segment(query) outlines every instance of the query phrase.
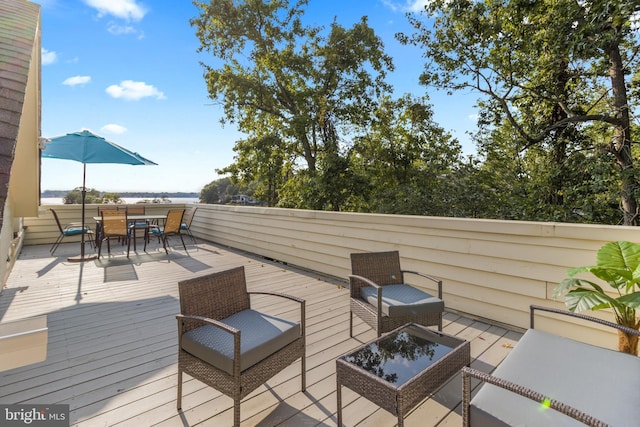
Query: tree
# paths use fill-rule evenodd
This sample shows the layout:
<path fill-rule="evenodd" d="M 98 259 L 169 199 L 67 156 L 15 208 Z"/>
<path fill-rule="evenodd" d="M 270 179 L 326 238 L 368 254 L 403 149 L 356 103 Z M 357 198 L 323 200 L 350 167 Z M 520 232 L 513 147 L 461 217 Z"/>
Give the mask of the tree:
<path fill-rule="evenodd" d="M 222 63 L 219 67 L 203 64 L 210 98 L 222 100 L 226 122 L 237 123 L 239 129 L 248 134 L 254 143 L 275 134 L 280 139 L 279 155 L 302 173 L 304 180 L 310 180 L 321 186 L 332 209 L 340 208 L 347 182 L 342 180 L 328 184 L 328 173 L 316 175 L 317 170 L 326 167 L 330 169 L 344 162 L 342 148 L 356 129 L 366 128 L 378 96 L 391 90 L 384 80 L 387 71 L 393 69 L 391 58 L 384 53 L 382 42 L 368 25 L 366 16 L 347 30 L 334 21 L 325 35 L 322 28 L 303 25 L 302 18 L 307 1 L 265 0 L 212 0 L 208 2 L 195 1 L 202 13 L 191 22 L 201 43 L 200 51 L 206 51 Z M 237 152 L 251 148 L 240 141 Z M 317 200 L 304 200 L 304 204 L 319 205 Z"/>
<path fill-rule="evenodd" d="M 434 21 L 424 22 L 419 14 L 408 17 L 418 32 L 412 36 L 398 35 L 401 41 L 423 46 L 428 61 L 420 81 L 452 91 L 474 89 L 487 98 L 481 106 L 508 120 L 522 149 L 536 147 L 543 150 L 554 163 L 554 174 L 548 184 L 557 191 L 549 203 L 565 203 L 559 192 L 569 172 L 566 163 L 568 157 L 585 149 L 571 144 L 575 140 L 587 141 L 594 154 L 603 149 L 609 153 L 608 160 L 617 166 L 619 175 L 619 198 L 624 225 L 638 225 L 638 176 L 631 149 L 633 131 L 629 117 L 630 99 L 627 93 L 626 69 L 637 69 L 637 29 L 632 26 L 633 18 L 640 9 L 639 2 L 621 2 L 617 0 L 576 1 L 570 0 L 535 0 L 527 1 L 491 0 L 480 2 L 469 0 L 433 0 L 424 9 Z M 585 133 L 592 138 L 584 139 Z M 595 155 L 591 159 L 603 158 Z"/>
<path fill-rule="evenodd" d="M 123 202 L 119 194 L 117 193 L 103 193 L 101 196 L 102 200 L 101 202 L 97 202 L 95 203 L 112 204 L 122 204 Z"/>
<path fill-rule="evenodd" d="M 221 181 L 226 181 L 230 183 L 229 178 L 224 178 L 221 180 L 214 181 L 204 186 L 200 193 L 200 198 L 199 196 L 200 203 L 216 204 L 221 202 L 221 193 L 220 191 Z"/>
<path fill-rule="evenodd" d="M 98 190 L 89 188 L 86 189 L 85 204 L 121 204 L 122 200 L 119 194 L 115 193 L 107 193 L 101 194 Z M 63 204 L 82 204 L 82 187 L 77 187 L 66 194 L 63 198 Z"/>
<path fill-rule="evenodd" d="M 266 201 L 268 206 L 276 206 L 278 202 L 278 192 L 286 180 L 292 167 L 291 162 L 285 160 L 284 142 L 277 135 L 271 135 L 261 138 L 252 138 L 237 141 L 234 150 L 236 154 L 234 164 L 217 171 L 220 174 L 230 174 L 236 182 L 246 185 L 255 184 L 254 197 L 260 200 Z"/>
<path fill-rule="evenodd" d="M 63 204 L 82 204 L 82 187 L 77 187 L 72 190 L 63 197 Z M 85 204 L 102 203 L 102 198 L 98 190 L 92 189 L 86 189 Z"/>
<path fill-rule="evenodd" d="M 217 204 L 225 204 L 231 202 L 233 195 L 241 194 L 245 194 L 252 197 L 254 194 L 255 183 L 252 182 L 247 185 L 241 185 L 233 182 L 232 177 L 225 177 L 211 182 L 203 187 L 200 194 L 200 203 Z"/>
<path fill-rule="evenodd" d="M 588 134 L 576 135 L 574 140 L 566 142 L 570 153 L 560 165 L 547 144 L 539 144 L 523 149 L 523 141 L 518 139 L 517 132 L 506 118 L 487 127 L 481 123 L 486 119 L 480 118 L 480 130 L 475 136 L 481 161 L 472 180 L 475 186 L 482 181 L 484 189 L 491 188 L 493 193 L 483 193 L 487 198 L 483 201 L 481 216 L 488 218 L 542 221 L 597 223 L 617 224 L 620 220 L 617 195 L 619 186 L 619 178 L 609 154 L 604 149 L 597 150 L 589 149 L 591 138 Z M 556 180 L 561 175 L 561 184 Z"/>
<path fill-rule="evenodd" d="M 356 140 L 352 156 L 351 166 L 363 182 L 368 182 L 368 188 L 360 193 L 364 194 L 367 210 L 383 213 L 434 215 L 446 215 L 450 212 L 442 191 L 451 173 L 455 171 L 460 162 L 461 147 L 458 142 L 433 121 L 433 113 L 426 98 L 414 98 L 407 94 L 398 99 L 385 98 L 373 115 L 374 119 L 368 132 Z"/>

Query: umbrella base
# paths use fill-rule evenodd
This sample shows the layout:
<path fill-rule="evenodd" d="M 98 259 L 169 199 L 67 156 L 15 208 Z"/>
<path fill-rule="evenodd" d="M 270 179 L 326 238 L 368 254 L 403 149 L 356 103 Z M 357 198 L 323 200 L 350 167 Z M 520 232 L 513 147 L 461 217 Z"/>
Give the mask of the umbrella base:
<path fill-rule="evenodd" d="M 82 256 L 71 257 L 66 260 L 69 262 L 81 262 L 90 261 L 98 259 L 98 256 L 96 255 L 89 255 L 91 256 L 86 256 L 82 257 Z"/>

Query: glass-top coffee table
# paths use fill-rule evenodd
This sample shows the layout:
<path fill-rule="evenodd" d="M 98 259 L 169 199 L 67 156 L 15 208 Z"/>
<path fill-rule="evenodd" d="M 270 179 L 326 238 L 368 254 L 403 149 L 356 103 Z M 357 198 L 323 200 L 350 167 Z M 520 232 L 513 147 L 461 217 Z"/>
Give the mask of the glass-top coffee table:
<path fill-rule="evenodd" d="M 398 420 L 398 427 L 402 427 L 405 414 L 441 386 L 444 382 L 470 363 L 470 342 L 412 323 L 403 326 L 340 357 L 336 361 L 337 391 L 337 408 L 338 427 L 342 426 L 341 386 L 346 386 L 379 406 L 397 416 Z"/>

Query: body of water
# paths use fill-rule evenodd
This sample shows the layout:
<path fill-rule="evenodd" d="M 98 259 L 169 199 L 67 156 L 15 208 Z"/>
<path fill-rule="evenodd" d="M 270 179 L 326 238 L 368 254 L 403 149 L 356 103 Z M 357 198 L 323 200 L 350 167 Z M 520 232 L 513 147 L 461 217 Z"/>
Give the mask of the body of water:
<path fill-rule="evenodd" d="M 167 198 L 173 203 L 186 203 L 184 204 L 198 203 L 200 198 L 181 198 L 175 197 L 177 198 Z M 41 205 L 52 205 L 63 204 L 63 198 L 41 198 Z M 134 204 L 140 201 L 147 200 L 152 200 L 147 198 L 122 198 L 124 204 Z"/>

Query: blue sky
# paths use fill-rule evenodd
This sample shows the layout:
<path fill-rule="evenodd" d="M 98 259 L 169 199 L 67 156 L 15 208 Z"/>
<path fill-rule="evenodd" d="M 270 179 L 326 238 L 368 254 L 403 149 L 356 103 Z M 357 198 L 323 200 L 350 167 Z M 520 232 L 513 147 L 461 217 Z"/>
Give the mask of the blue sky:
<path fill-rule="evenodd" d="M 230 125 L 220 126 L 221 108 L 208 98 L 200 61 L 213 65 L 213 59 L 197 52 L 199 43 L 188 21 L 199 13 L 189 0 L 41 0 L 42 32 L 42 137 L 54 137 L 85 128 L 154 161 L 159 166 L 140 166 L 87 164 L 87 188 L 115 192 L 134 191 L 199 192 L 203 186 L 220 177 L 214 170 L 232 164 L 234 142 L 244 137 Z M 393 38 L 396 32 L 412 32 L 404 13 L 419 7 L 428 0 L 310 0 L 305 19 L 312 24 L 328 26 L 335 16 L 340 24 L 348 28 L 365 15 L 369 16 L 369 24 L 384 41 L 386 53 L 393 57 L 396 70 L 388 80 L 399 94 L 408 92 L 420 97 L 428 90 L 417 83 L 424 61 L 418 49 L 401 45 Z M 469 94 L 449 96 L 429 88 L 429 95 L 434 106 L 435 120 L 462 141 L 466 154 L 475 151 L 464 132 L 475 129 L 474 108 L 475 96 Z M 82 165 L 71 160 L 42 159 L 42 190 L 66 190 L 82 185 Z"/>

